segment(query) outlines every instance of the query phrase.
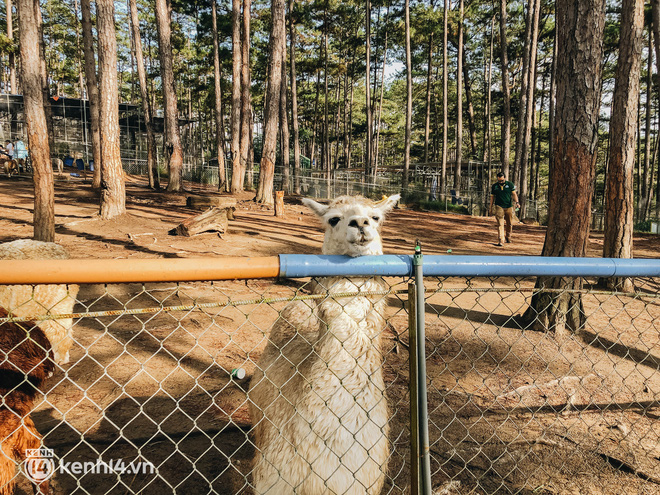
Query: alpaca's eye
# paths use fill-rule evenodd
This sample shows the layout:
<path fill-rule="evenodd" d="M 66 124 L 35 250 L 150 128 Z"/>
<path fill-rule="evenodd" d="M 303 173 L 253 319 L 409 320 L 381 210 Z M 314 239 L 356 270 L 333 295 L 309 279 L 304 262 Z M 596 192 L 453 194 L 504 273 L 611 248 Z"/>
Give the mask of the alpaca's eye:
<path fill-rule="evenodd" d="M 375 216 L 372 217 L 372 218 L 375 222 L 379 222 L 380 218 L 381 217 Z"/>
<path fill-rule="evenodd" d="M 328 222 L 332 227 L 336 226 L 339 222 L 340 221 L 340 217 L 333 217 L 329 219 Z"/>

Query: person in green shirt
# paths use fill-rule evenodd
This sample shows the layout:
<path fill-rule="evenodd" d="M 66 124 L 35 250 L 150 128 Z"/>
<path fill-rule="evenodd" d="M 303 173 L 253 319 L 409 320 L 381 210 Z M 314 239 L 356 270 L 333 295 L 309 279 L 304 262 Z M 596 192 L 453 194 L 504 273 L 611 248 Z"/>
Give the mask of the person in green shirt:
<path fill-rule="evenodd" d="M 498 241 L 497 246 L 502 246 L 504 242 L 511 243 L 512 222 L 515 215 L 514 208 L 519 206 L 518 197 L 515 186 L 512 182 L 505 180 L 505 174 L 500 171 L 497 175 L 497 182 L 491 186 L 491 190 L 489 212 L 496 217 L 498 228 Z"/>

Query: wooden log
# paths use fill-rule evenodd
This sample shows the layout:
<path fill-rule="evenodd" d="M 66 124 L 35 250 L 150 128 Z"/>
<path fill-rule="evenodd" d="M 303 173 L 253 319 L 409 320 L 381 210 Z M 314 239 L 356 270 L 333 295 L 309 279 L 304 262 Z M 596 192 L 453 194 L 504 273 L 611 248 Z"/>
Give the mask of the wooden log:
<path fill-rule="evenodd" d="M 284 201 L 284 191 L 275 191 L 275 200 L 274 204 L 275 216 L 279 218 L 285 218 Z"/>
<path fill-rule="evenodd" d="M 205 212 L 195 216 L 190 217 L 185 220 L 170 232 L 176 235 L 191 236 L 204 232 L 211 231 L 216 231 L 220 233 L 226 232 L 228 225 L 228 212 L 231 208 L 211 208 Z"/>
<path fill-rule="evenodd" d="M 200 196 L 196 195 L 187 197 L 186 205 L 190 208 L 204 210 L 214 207 L 224 208 L 228 209 L 227 214 L 229 220 L 234 220 L 234 213 L 237 204 L 236 199 L 230 197 L 216 196 Z"/>

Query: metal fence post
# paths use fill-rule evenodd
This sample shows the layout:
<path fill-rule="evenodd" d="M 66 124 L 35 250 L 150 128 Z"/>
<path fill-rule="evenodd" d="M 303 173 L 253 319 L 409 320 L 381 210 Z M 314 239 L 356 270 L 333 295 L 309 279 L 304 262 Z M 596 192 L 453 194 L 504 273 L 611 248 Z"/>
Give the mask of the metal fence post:
<path fill-rule="evenodd" d="M 431 495 L 430 451 L 428 427 L 428 416 L 426 374 L 425 337 L 425 290 L 423 278 L 423 257 L 419 240 L 417 239 L 413 261 L 415 281 L 416 303 L 416 324 L 417 374 L 418 432 L 419 466 L 418 481 L 422 495 Z"/>
<path fill-rule="evenodd" d="M 420 453 L 419 444 L 419 432 L 418 391 L 418 378 L 417 327 L 417 313 L 416 288 L 414 283 L 408 283 L 408 318 L 409 340 L 409 383 L 410 407 L 411 469 L 410 467 L 411 479 L 411 495 L 419 495 L 421 478 L 419 468 Z"/>

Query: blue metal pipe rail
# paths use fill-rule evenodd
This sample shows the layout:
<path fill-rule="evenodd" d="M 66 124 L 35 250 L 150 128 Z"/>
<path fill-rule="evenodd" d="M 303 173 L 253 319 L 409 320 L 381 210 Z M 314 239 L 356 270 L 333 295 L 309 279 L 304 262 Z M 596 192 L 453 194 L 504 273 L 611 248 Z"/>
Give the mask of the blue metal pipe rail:
<path fill-rule="evenodd" d="M 513 276 L 568 276 L 611 277 L 660 276 L 660 259 L 579 258 L 528 256 L 487 256 L 465 255 L 424 255 L 423 276 L 459 276 L 478 277 Z M 414 273 L 413 256 L 401 255 L 366 256 L 355 258 L 333 255 L 288 255 L 279 255 L 280 263 L 280 278 L 298 278 L 322 276 L 391 276 L 412 277 Z"/>

